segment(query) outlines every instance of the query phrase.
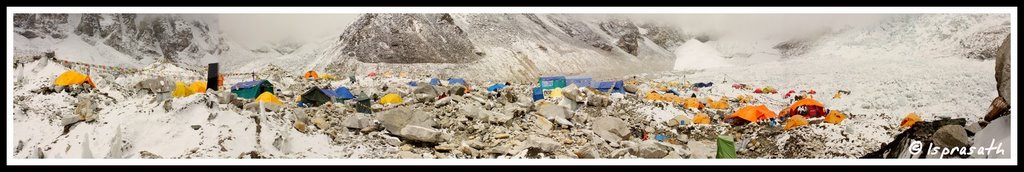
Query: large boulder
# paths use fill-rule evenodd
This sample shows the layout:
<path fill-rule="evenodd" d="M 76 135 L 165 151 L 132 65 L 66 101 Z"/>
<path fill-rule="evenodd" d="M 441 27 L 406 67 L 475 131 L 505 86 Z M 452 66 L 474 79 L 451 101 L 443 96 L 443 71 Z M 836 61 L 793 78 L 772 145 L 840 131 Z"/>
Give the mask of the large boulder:
<path fill-rule="evenodd" d="M 376 119 L 380 121 L 383 127 L 388 131 L 392 133 L 399 133 L 407 125 L 412 125 L 421 126 L 429 128 L 437 126 L 437 124 L 434 120 L 435 117 L 431 114 L 419 110 L 406 107 L 399 107 L 376 114 Z"/>
<path fill-rule="evenodd" d="M 540 150 L 543 152 L 553 152 L 557 150 L 557 149 L 561 147 L 561 143 L 558 142 L 553 139 L 544 137 L 541 137 L 532 135 L 527 139 L 526 144 L 531 148 L 535 148 Z"/>
<path fill-rule="evenodd" d="M 946 148 L 963 147 L 972 145 L 968 138 L 966 130 L 962 126 L 958 125 L 947 125 L 940 128 L 931 136 L 931 140 L 938 146 Z"/>
<path fill-rule="evenodd" d="M 654 143 L 657 141 L 651 140 L 646 140 L 637 146 L 630 149 L 630 153 L 639 157 L 646 158 L 662 158 L 667 156 L 669 152 L 673 150 L 673 148 L 660 144 Z"/>
<path fill-rule="evenodd" d="M 373 125 L 373 119 L 367 114 L 360 113 L 356 113 L 345 117 L 345 118 L 342 122 L 342 126 L 347 127 L 345 128 L 360 129 L 365 128 L 370 126 Z"/>
<path fill-rule="evenodd" d="M 553 104 L 542 104 L 537 108 L 537 112 L 546 118 L 551 119 L 559 118 L 568 119 L 573 118 L 569 115 L 564 107 L 555 105 Z"/>
<path fill-rule="evenodd" d="M 427 127 L 412 125 L 404 126 L 400 131 L 398 135 L 404 138 L 417 141 L 434 143 L 439 142 L 446 141 L 442 134 L 439 130 Z"/>
<path fill-rule="evenodd" d="M 618 118 L 606 116 L 602 116 L 595 120 L 591 125 L 591 127 L 597 135 L 606 140 L 614 143 L 623 140 L 631 132 L 626 122 Z"/>
<path fill-rule="evenodd" d="M 997 53 L 995 69 L 995 78 L 997 82 L 997 88 L 999 95 L 1004 98 L 1005 102 L 1011 102 L 1010 86 L 1011 84 L 1010 80 L 1011 72 L 1011 63 L 1010 52 L 1011 48 L 1010 43 L 1010 35 L 1007 35 L 1002 45 L 998 48 Z"/>

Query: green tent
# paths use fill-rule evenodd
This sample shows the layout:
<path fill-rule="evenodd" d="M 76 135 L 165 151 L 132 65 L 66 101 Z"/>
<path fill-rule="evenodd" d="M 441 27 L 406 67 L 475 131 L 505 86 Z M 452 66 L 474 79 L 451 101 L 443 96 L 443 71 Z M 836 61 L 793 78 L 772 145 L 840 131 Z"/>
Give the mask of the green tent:
<path fill-rule="evenodd" d="M 269 92 L 274 93 L 273 85 L 269 81 L 265 80 L 258 80 L 254 81 L 243 82 L 235 84 L 231 88 L 231 92 L 235 94 L 240 97 L 247 99 L 254 99 L 260 94 L 264 92 Z"/>
<path fill-rule="evenodd" d="M 716 158 L 719 159 L 735 158 L 737 157 L 735 147 L 734 139 L 732 136 L 724 135 L 720 135 L 717 139 L 717 153 Z"/>
<path fill-rule="evenodd" d="M 562 76 L 549 76 L 543 77 L 543 76 L 539 78 L 538 82 L 540 86 L 543 90 L 547 90 L 566 87 L 566 77 Z"/>

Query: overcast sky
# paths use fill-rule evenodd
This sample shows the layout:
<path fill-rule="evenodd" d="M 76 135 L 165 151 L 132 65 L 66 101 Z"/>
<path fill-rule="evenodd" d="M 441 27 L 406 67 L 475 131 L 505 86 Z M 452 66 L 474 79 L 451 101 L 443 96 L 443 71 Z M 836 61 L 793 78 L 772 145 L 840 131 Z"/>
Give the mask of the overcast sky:
<path fill-rule="evenodd" d="M 273 41 L 287 38 L 291 38 L 297 41 L 307 41 L 319 39 L 327 37 L 340 35 L 348 25 L 358 17 L 358 14 L 221 14 L 219 17 L 219 23 L 223 32 L 233 40 L 239 40 L 240 43 L 246 42 Z"/>

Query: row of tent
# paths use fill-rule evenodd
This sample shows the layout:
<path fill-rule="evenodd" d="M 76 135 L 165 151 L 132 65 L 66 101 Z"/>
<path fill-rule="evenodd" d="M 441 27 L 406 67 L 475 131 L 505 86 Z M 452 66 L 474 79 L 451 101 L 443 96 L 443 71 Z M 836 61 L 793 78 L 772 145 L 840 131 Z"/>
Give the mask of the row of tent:
<path fill-rule="evenodd" d="M 782 116 L 785 117 L 791 117 L 787 120 L 784 128 L 787 130 L 800 126 L 808 125 L 806 118 L 823 117 L 826 123 L 837 124 L 848 117 L 847 116 L 837 111 L 827 111 L 821 103 L 813 99 L 807 98 L 796 102 L 780 111 L 776 113 L 769 109 L 764 105 L 755 105 L 742 107 L 730 115 L 726 116 L 725 119 L 728 123 L 737 124 L 743 124 L 751 122 L 755 122 Z"/>
<path fill-rule="evenodd" d="M 538 87 L 533 88 L 533 92 L 532 97 L 534 101 L 536 101 L 544 98 L 545 96 L 544 92 L 549 90 L 553 93 L 559 93 L 561 88 L 563 88 L 569 85 L 576 85 L 576 86 L 592 88 L 601 92 L 620 93 L 626 94 L 625 87 L 625 82 L 621 80 L 594 82 L 592 77 L 588 76 L 584 76 L 543 76 L 538 78 Z"/>

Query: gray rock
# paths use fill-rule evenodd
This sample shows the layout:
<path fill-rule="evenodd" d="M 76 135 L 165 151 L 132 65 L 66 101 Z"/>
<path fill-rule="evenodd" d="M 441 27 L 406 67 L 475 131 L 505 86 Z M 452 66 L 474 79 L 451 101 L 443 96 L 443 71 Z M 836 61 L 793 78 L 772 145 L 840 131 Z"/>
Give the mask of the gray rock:
<path fill-rule="evenodd" d="M 588 147 L 581 150 L 575 152 L 575 153 L 577 156 L 577 158 L 585 158 L 590 159 L 601 158 L 601 156 L 599 152 L 596 149 Z"/>
<path fill-rule="evenodd" d="M 560 148 L 562 144 L 550 138 L 541 137 L 537 136 L 530 136 L 526 142 L 529 147 L 533 148 L 537 148 L 544 152 L 553 152 Z"/>
<path fill-rule="evenodd" d="M 949 148 L 954 147 L 964 147 L 972 145 L 968 138 L 967 133 L 962 126 L 958 125 L 947 125 L 940 128 L 931 136 L 931 140 L 938 146 Z"/>
<path fill-rule="evenodd" d="M 639 91 L 639 90 L 638 86 L 629 84 L 624 84 L 624 86 L 623 87 L 626 92 L 631 93 L 635 93 Z"/>
<path fill-rule="evenodd" d="M 435 117 L 431 114 L 419 110 L 415 110 L 408 107 L 399 107 L 394 109 L 393 109 L 377 114 L 376 115 L 377 120 L 381 122 L 381 123 L 385 129 L 392 133 L 399 133 L 407 125 L 412 125 L 421 126 L 425 127 L 430 128 L 437 126 L 437 124 L 434 120 Z"/>
<path fill-rule="evenodd" d="M 398 154 L 399 158 L 404 159 L 421 159 L 424 158 L 420 155 L 413 153 L 409 151 L 400 151 Z"/>
<path fill-rule="evenodd" d="M 401 145 L 403 142 L 399 139 L 395 137 L 386 137 L 384 141 L 390 145 L 395 146 L 401 146 Z"/>
<path fill-rule="evenodd" d="M 571 119 L 571 116 L 568 116 L 565 108 L 556 105 L 550 104 L 543 104 L 537 108 L 537 112 L 543 116 L 548 119 L 560 118 Z"/>
<path fill-rule="evenodd" d="M 626 137 L 630 132 L 629 128 L 627 123 L 618 118 L 606 116 L 602 116 L 595 120 L 591 125 L 591 127 L 598 136 L 601 136 L 601 138 L 614 143 L 619 141 Z"/>
<path fill-rule="evenodd" d="M 563 118 L 556 118 L 552 121 L 556 121 L 554 122 L 557 123 L 562 126 L 574 126 L 574 124 L 568 120 L 567 120 Z"/>
<path fill-rule="evenodd" d="M 540 129 L 540 133 L 546 133 L 553 129 L 554 124 L 542 117 L 538 116 L 537 115 L 535 119 L 534 117 L 534 124 Z"/>
<path fill-rule="evenodd" d="M 191 125 L 191 127 L 192 129 L 197 130 L 201 128 L 201 125 Z"/>
<path fill-rule="evenodd" d="M 588 102 L 588 106 L 589 105 L 600 107 L 606 107 L 610 105 L 612 101 L 611 100 L 608 96 L 600 95 L 591 95 L 591 96 L 587 98 Z"/>
<path fill-rule="evenodd" d="M 398 132 L 401 137 L 408 139 L 417 141 L 434 143 L 444 141 L 444 139 L 441 135 L 442 133 L 436 129 L 413 125 L 408 125 Z"/>
<path fill-rule="evenodd" d="M 674 151 L 670 152 L 665 156 L 661 158 L 663 159 L 680 159 L 682 158 L 679 154 Z"/>
<path fill-rule="evenodd" d="M 345 118 L 342 122 L 342 126 L 347 127 L 345 128 L 360 129 L 365 128 L 371 126 L 373 123 L 372 119 L 369 115 L 361 113 L 356 113 L 345 117 Z"/>

